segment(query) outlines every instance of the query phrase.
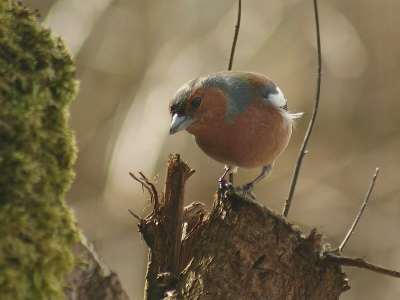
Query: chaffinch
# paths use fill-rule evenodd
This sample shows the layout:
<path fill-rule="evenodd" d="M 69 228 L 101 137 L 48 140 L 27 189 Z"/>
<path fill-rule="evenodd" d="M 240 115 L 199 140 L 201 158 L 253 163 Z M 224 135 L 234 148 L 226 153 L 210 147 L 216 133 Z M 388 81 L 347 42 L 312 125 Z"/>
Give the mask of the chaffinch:
<path fill-rule="evenodd" d="M 252 189 L 254 185 L 262 179 L 270 175 L 275 161 L 280 156 L 287 146 L 291 136 L 294 119 L 301 117 L 302 113 L 292 113 L 287 110 L 287 101 L 278 86 L 265 76 L 260 74 L 249 72 L 225 71 L 194 79 L 188 82 L 179 89 L 173 97 L 169 106 L 172 119 L 170 130 L 170 134 L 174 134 L 185 129 L 193 135 L 198 146 L 211 158 L 225 165 L 225 171 L 220 180 L 220 185 L 227 185 L 226 175 L 236 171 L 238 167 L 247 168 L 253 168 L 262 167 L 262 172 L 254 181 L 233 190 L 255 199 Z"/>

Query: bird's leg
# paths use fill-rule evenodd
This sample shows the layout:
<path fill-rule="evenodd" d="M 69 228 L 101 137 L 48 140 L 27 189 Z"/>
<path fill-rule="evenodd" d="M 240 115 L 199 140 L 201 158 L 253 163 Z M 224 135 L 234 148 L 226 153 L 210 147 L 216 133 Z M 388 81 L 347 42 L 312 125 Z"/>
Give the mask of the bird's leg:
<path fill-rule="evenodd" d="M 220 189 L 224 189 L 228 188 L 232 186 L 232 184 L 231 182 L 226 180 L 226 177 L 229 173 L 229 177 L 231 177 L 230 175 L 232 174 L 232 168 L 229 166 L 225 166 L 225 171 L 219 180 L 219 187 Z M 228 178 L 230 179 L 232 178 Z"/>
<path fill-rule="evenodd" d="M 233 179 L 234 175 L 233 177 L 234 173 L 232 172 L 230 173 L 229 174 L 229 181 L 230 185 L 234 186 L 233 185 Z"/>
<path fill-rule="evenodd" d="M 236 193 L 239 192 L 243 193 L 244 196 L 249 196 L 251 199 L 256 200 L 256 198 L 254 194 L 253 195 L 252 190 L 257 183 L 270 175 L 273 169 L 274 164 L 272 162 L 272 164 L 265 166 L 262 168 L 262 172 L 261 173 L 256 179 L 249 183 L 241 187 L 238 187 L 234 190 Z"/>

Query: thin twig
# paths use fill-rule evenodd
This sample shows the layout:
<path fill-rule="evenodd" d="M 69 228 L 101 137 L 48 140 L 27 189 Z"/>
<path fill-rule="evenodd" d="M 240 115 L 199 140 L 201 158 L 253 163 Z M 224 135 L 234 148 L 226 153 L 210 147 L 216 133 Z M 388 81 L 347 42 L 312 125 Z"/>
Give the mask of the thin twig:
<path fill-rule="evenodd" d="M 348 232 L 345 238 L 341 244 L 338 249 L 340 254 L 342 252 L 344 247 L 348 241 L 354 231 L 357 224 L 362 215 L 367 203 L 369 199 L 373 189 L 375 185 L 376 180 L 379 172 L 379 168 L 376 168 L 376 170 L 371 182 L 371 184 L 368 191 L 364 201 L 358 214 L 352 226 Z"/>
<path fill-rule="evenodd" d="M 129 209 L 128 208 L 129 213 L 139 221 L 143 221 L 142 220 L 139 216 L 134 213 Z"/>
<path fill-rule="evenodd" d="M 153 183 L 141 172 L 138 173 L 142 176 L 142 180 L 144 180 L 146 184 L 150 187 L 151 191 L 151 195 L 153 196 L 155 203 L 155 205 L 158 205 L 158 194 L 156 189 Z"/>
<path fill-rule="evenodd" d="M 385 268 L 381 266 L 370 263 L 361 258 L 351 258 L 339 256 L 328 252 L 323 255 L 333 260 L 337 263 L 342 266 L 347 266 L 361 268 L 369 270 L 378 273 L 389 276 L 400 278 L 400 272 Z"/>
<path fill-rule="evenodd" d="M 158 198 L 158 194 L 156 189 L 153 183 L 141 172 L 138 173 L 142 176 L 141 177 L 140 179 L 135 176 L 132 172 L 129 172 L 129 175 L 134 179 L 139 182 L 142 186 L 142 191 L 145 187 L 149 193 L 151 198 L 151 202 L 155 204 L 154 205 L 155 211 L 157 211 L 159 205 Z"/>
<path fill-rule="evenodd" d="M 231 71 L 232 69 L 233 62 L 236 46 L 238 38 L 241 20 L 241 0 L 239 0 L 238 5 L 238 9 L 237 22 L 235 28 L 234 37 L 232 45 L 231 50 L 228 67 L 228 71 Z M 233 173 L 230 173 L 229 176 L 229 181 L 233 186 Z"/>
<path fill-rule="evenodd" d="M 320 33 L 317 0 L 314 0 L 314 6 L 315 20 L 316 30 L 317 46 L 318 60 L 317 83 L 317 88 L 314 108 L 311 120 L 303 142 L 295 169 L 288 197 L 285 202 L 283 213 L 284 216 L 287 217 L 289 212 L 292 201 L 298 178 L 302 161 L 306 153 L 306 148 L 313 129 L 317 114 L 318 110 L 320 96 L 321 84 L 321 67 L 322 63 L 321 54 L 321 48 Z"/>
<path fill-rule="evenodd" d="M 196 170 L 195 172 L 195 169 L 191 169 L 188 174 L 187 179 L 189 179 L 194 173 L 195 175 Z"/>
<path fill-rule="evenodd" d="M 143 182 L 138 178 L 131 172 L 129 172 L 129 175 L 135 180 L 141 184 L 142 188 L 142 192 L 144 192 L 144 188 L 145 186 L 144 182 Z M 151 191 L 149 190 L 148 190 L 149 192 Z"/>
<path fill-rule="evenodd" d="M 238 9 L 237 22 L 235 28 L 234 37 L 231 49 L 230 57 L 228 67 L 228 71 L 231 71 L 232 69 L 233 62 L 236 46 L 237 41 L 240 27 L 241 17 L 241 0 L 239 0 L 238 5 Z"/>

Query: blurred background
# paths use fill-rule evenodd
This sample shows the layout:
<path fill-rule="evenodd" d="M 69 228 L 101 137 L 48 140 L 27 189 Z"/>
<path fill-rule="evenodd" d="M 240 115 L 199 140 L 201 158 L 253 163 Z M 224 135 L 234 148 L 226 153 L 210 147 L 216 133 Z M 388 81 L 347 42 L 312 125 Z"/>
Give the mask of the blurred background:
<path fill-rule="evenodd" d="M 40 21 L 64 38 L 76 60 L 77 76 L 80 81 L 80 93 L 71 106 L 70 125 L 76 133 L 79 153 L 75 168 L 77 177 L 67 197 L 80 226 L 111 269 L 118 274 L 131 299 L 142 299 L 148 250 L 137 232 L 137 221 L 128 213 L 128 209 L 143 217 L 150 213 L 149 197 L 127 173 L 142 171 L 150 178 L 158 175 L 156 187 L 162 193 L 166 165 L 169 153 L 177 153 L 197 171 L 187 184 L 186 202 L 201 201 L 211 210 L 213 196 L 224 167 L 211 160 L 199 150 L 191 136 L 186 131 L 169 137 L 170 116 L 168 110 L 169 100 L 180 86 L 192 78 L 227 69 L 229 55 L 237 12 L 237 1 L 187 0 L 156 1 L 120 0 L 22 0 L 34 10 L 39 9 Z M 343 252 L 346 256 L 366 258 L 370 262 L 400 270 L 400 54 L 400 2 L 392 0 L 319 1 L 322 40 L 323 70 L 320 110 L 304 161 L 289 218 L 307 235 L 313 227 L 320 227 L 332 248 L 339 245 L 349 229 L 362 204 L 376 167 L 381 169 L 375 189 L 359 225 Z M 289 109 L 307 113 L 299 122 L 288 148 L 275 165 L 275 170 L 270 178 L 261 182 L 255 189 L 258 201 L 277 211 L 282 212 L 300 147 L 311 115 L 315 97 L 317 60 L 312 0 L 268 0 L 264 1 L 243 1 L 242 22 L 233 69 L 263 73 L 277 83 L 289 101 Z M 351 288 L 341 299 L 400 299 L 400 281 L 361 269 L 344 268 L 349 277 Z M 234 183 L 243 185 L 259 174 L 260 170 L 239 170 Z"/>

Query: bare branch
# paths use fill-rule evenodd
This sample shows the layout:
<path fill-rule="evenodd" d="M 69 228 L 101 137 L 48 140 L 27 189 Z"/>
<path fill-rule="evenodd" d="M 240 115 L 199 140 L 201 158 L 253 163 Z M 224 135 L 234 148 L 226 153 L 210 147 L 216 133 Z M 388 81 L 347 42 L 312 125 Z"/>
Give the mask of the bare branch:
<path fill-rule="evenodd" d="M 238 8 L 237 23 L 236 22 L 234 37 L 232 45 L 231 50 L 228 68 L 229 71 L 232 70 L 233 61 L 235 52 L 236 46 L 237 41 L 240 27 L 241 17 L 241 0 L 239 0 L 238 4 Z"/>
<path fill-rule="evenodd" d="M 288 197 L 285 202 L 283 213 L 284 216 L 287 217 L 289 212 L 297 182 L 300 169 L 303 159 L 306 153 L 306 148 L 313 129 L 317 114 L 318 110 L 320 96 L 321 84 L 321 67 L 322 63 L 321 54 L 321 48 L 320 33 L 317 0 L 314 0 L 315 25 L 316 25 L 317 48 L 318 58 L 317 84 L 317 88 L 314 108 L 311 120 L 302 145 L 296 165 Z"/>
<path fill-rule="evenodd" d="M 375 185 L 376 180 L 379 172 L 379 168 L 376 168 L 376 170 L 371 182 L 371 184 L 368 191 L 364 201 L 358 214 L 352 226 L 348 232 L 345 238 L 341 244 L 338 249 L 340 254 L 342 252 L 344 247 L 354 231 L 357 224 L 362 215 L 367 203 L 369 199 L 373 189 Z"/>
<path fill-rule="evenodd" d="M 381 266 L 375 265 L 371 263 L 365 261 L 364 259 L 360 258 L 351 258 L 339 256 L 328 252 L 323 255 L 326 257 L 333 260 L 333 261 L 342 266 L 347 266 L 361 268 L 385 275 L 393 277 L 400 278 L 400 272 L 388 269 Z"/>

